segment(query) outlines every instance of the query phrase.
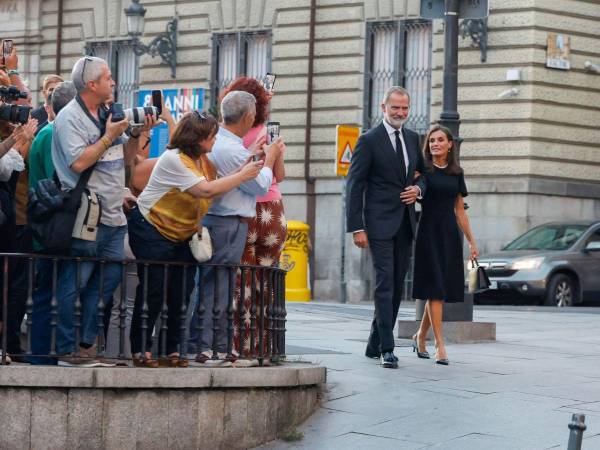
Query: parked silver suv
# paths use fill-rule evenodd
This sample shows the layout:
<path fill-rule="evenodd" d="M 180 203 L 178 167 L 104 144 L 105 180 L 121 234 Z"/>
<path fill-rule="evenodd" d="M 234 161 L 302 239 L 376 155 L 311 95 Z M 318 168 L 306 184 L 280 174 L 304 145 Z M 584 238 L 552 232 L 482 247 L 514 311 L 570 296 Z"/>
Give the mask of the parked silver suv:
<path fill-rule="evenodd" d="M 510 243 L 499 252 L 480 256 L 479 264 L 485 267 L 491 282 L 491 289 L 482 294 L 477 294 L 475 300 L 492 299 L 500 294 L 508 294 L 514 298 L 530 297 L 548 306 L 570 306 L 588 300 L 600 300 L 600 221 L 551 222 L 534 228 L 533 228 Z"/>

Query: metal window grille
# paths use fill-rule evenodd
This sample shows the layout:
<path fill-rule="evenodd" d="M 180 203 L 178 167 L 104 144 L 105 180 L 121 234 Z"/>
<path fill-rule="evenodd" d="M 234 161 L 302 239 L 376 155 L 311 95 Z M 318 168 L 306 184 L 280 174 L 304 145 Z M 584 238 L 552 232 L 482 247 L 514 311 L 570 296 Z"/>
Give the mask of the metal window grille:
<path fill-rule="evenodd" d="M 116 83 L 115 90 L 115 101 L 123 104 L 126 109 L 136 105 L 136 95 L 139 87 L 138 83 L 139 65 L 139 61 L 134 52 L 132 40 L 116 40 L 114 41 L 91 42 L 86 45 L 86 53 L 106 60 L 111 70 L 112 76 Z"/>
<path fill-rule="evenodd" d="M 431 76 L 431 22 L 420 20 L 415 21 L 383 22 L 367 23 L 366 58 L 364 100 L 364 128 L 369 128 L 381 121 L 383 115 L 379 106 L 386 90 L 393 85 L 400 85 L 405 87 L 411 95 L 411 111 L 407 126 L 421 134 L 425 133 L 429 126 L 429 115 Z"/>
<path fill-rule="evenodd" d="M 213 41 L 211 93 L 212 104 L 216 103 L 222 89 L 232 82 L 237 76 L 244 75 L 260 80 L 270 71 L 271 59 L 271 31 L 261 31 L 259 32 L 244 32 L 224 34 L 213 34 Z"/>

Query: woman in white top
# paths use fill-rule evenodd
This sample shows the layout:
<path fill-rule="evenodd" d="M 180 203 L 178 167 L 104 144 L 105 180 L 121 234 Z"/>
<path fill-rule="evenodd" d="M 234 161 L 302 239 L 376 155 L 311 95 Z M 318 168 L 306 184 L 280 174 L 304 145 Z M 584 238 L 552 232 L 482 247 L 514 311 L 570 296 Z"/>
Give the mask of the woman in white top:
<path fill-rule="evenodd" d="M 210 206 L 211 198 L 224 193 L 257 176 L 262 166 L 263 162 L 249 162 L 239 172 L 216 180 L 216 171 L 205 155 L 213 148 L 218 127 L 216 119 L 195 111 L 183 116 L 176 128 L 166 151 L 159 158 L 146 186 L 139 196 L 137 207 L 132 210 L 128 223 L 130 245 L 137 259 L 170 262 L 195 263 L 188 242 L 198 230 L 198 225 Z M 193 289 L 195 266 L 185 266 L 185 287 L 183 286 L 184 270 L 182 266 L 168 266 L 165 272 L 165 265 L 138 265 L 139 284 L 137 290 L 130 335 L 134 365 L 145 367 L 169 366 L 174 367 L 187 367 L 188 361 L 179 358 L 183 301 L 187 302 Z M 168 312 L 165 353 L 168 357 L 157 360 L 146 350 L 152 347 L 152 332 L 157 318 L 163 308 L 163 290 L 165 277 L 167 281 L 166 294 L 166 304 Z M 144 302 L 147 306 L 147 319 L 143 329 Z M 161 335 L 159 343 L 163 342 Z"/>

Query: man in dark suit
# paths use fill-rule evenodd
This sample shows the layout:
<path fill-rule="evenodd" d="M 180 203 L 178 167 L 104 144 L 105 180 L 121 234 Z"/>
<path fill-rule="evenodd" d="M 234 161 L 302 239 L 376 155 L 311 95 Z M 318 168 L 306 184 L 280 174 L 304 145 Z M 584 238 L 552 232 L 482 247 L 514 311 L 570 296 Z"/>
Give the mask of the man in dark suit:
<path fill-rule="evenodd" d="M 385 94 L 381 107 L 385 116 L 382 123 L 360 136 L 353 155 L 347 181 L 347 231 L 352 232 L 355 245 L 361 248 L 370 248 L 376 275 L 375 298 L 375 312 L 365 356 L 381 359 L 382 367 L 397 368 L 397 359 L 393 353 L 394 347 L 393 331 L 402 295 L 404 281 L 416 228 L 415 201 L 425 194 L 425 180 L 421 176 L 414 184 L 415 170 L 423 174 L 425 170 L 418 134 L 403 126 L 409 115 L 410 97 L 407 91 L 400 87 L 391 87 Z"/>

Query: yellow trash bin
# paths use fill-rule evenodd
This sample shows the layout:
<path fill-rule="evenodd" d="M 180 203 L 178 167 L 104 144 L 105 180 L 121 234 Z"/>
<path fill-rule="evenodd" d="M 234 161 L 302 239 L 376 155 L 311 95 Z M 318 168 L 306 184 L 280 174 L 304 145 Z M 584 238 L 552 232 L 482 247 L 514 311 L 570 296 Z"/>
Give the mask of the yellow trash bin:
<path fill-rule="evenodd" d="M 310 227 L 306 224 L 299 221 L 287 221 L 287 235 L 284 248 L 280 258 L 280 267 L 287 271 L 285 295 L 286 301 L 290 301 L 307 302 L 311 300 L 311 294 L 309 286 L 308 257 L 310 248 L 309 237 L 309 233 Z"/>

